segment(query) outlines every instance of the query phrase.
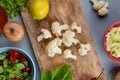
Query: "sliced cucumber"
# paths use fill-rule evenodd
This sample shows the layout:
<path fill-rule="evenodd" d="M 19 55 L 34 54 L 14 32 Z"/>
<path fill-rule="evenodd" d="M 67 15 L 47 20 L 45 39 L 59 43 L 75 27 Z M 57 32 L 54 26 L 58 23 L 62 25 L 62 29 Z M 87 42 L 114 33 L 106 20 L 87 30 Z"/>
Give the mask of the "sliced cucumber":
<path fill-rule="evenodd" d="M 27 67 L 29 64 L 27 60 L 22 63 Z"/>
<path fill-rule="evenodd" d="M 4 66 L 0 66 L 0 73 L 3 73 L 4 72 L 3 67 Z"/>
<path fill-rule="evenodd" d="M 23 76 L 26 77 L 30 76 L 29 75 L 28 72 L 23 72 Z"/>
<path fill-rule="evenodd" d="M 31 78 L 33 77 L 29 76 L 24 80 L 31 80 Z"/>
<path fill-rule="evenodd" d="M 16 59 L 14 63 L 14 64 L 19 63 L 19 59 Z"/>
<path fill-rule="evenodd" d="M 3 66 L 4 68 L 8 67 L 8 59 L 5 58 L 3 61 Z"/>
<path fill-rule="evenodd" d="M 17 66 L 17 68 L 21 69 L 20 70 L 25 68 L 25 65 L 22 63 L 18 63 Z"/>
<path fill-rule="evenodd" d="M 2 60 L 6 58 L 6 55 L 2 54 L 0 54 L 0 60 Z"/>

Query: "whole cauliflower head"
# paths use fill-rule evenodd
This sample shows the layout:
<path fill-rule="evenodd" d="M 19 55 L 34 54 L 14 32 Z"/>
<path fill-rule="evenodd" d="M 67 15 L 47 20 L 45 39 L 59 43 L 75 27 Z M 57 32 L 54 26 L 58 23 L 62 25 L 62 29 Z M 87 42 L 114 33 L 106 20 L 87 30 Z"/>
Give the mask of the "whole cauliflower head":
<path fill-rule="evenodd" d="M 57 54 L 61 54 L 62 52 L 62 50 L 57 46 L 60 46 L 62 42 L 63 41 L 59 38 L 55 38 L 55 39 L 48 43 L 45 49 L 45 53 L 50 57 L 54 57 L 56 53 Z"/>
<path fill-rule="evenodd" d="M 79 40 L 74 38 L 75 36 L 75 32 L 70 31 L 72 30 L 67 30 L 66 32 L 65 30 L 65 34 L 64 32 L 62 36 L 64 38 L 62 38 L 64 45 L 65 43 L 65 46 L 69 47 L 73 44 L 77 45 L 75 44 L 79 43 Z"/>
<path fill-rule="evenodd" d="M 68 49 L 66 49 L 63 53 L 63 54 L 66 60 L 67 59 L 71 59 L 76 60 L 78 58 L 70 52 L 72 51 Z"/>
<path fill-rule="evenodd" d="M 52 33 L 56 35 L 57 36 L 61 36 L 62 35 L 61 31 L 69 29 L 69 25 L 65 24 L 64 25 L 60 25 L 59 22 L 53 22 L 52 25 L 51 30 L 52 28 Z"/>
<path fill-rule="evenodd" d="M 91 48 L 90 44 L 88 43 L 86 44 L 80 44 L 80 48 L 78 49 L 78 53 L 82 56 L 86 55 L 87 53 Z"/>

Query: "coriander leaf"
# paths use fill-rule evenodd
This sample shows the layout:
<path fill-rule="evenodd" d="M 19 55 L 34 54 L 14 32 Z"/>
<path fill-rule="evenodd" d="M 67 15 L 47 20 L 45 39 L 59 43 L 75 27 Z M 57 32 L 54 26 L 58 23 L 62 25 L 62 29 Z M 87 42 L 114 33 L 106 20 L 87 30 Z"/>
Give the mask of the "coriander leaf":
<path fill-rule="evenodd" d="M 0 0 L 0 6 L 2 6 L 6 11 L 9 17 L 12 18 L 18 15 L 19 13 L 19 12 L 23 11 L 23 7 L 28 4 L 28 0 Z"/>

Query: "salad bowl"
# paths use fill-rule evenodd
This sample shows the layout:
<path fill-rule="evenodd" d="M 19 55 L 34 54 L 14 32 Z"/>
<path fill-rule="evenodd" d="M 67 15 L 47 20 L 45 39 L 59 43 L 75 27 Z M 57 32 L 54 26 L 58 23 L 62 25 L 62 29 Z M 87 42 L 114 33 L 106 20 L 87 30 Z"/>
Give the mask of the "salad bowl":
<path fill-rule="evenodd" d="M 110 26 L 109 25 L 104 34 L 103 40 L 103 43 L 104 49 L 106 53 L 109 57 L 109 58 L 118 63 L 120 63 L 120 21 L 115 21 L 117 22 L 113 22 Z"/>
<path fill-rule="evenodd" d="M 28 68 L 24 67 L 24 69 L 21 69 L 24 70 L 26 68 L 26 70 L 25 71 L 28 71 L 29 70 L 30 72 L 29 74 L 31 78 L 27 79 L 27 80 L 35 80 L 36 77 L 36 68 L 35 68 L 35 64 L 32 58 L 31 58 L 31 56 L 29 55 L 29 53 L 26 52 L 27 52 L 19 48 L 16 48 L 16 47 L 3 47 L 3 48 L 0 48 L 0 54 L 1 56 L 0 56 L 2 61 L 2 55 L 1 54 L 4 54 L 5 53 L 7 54 L 8 60 L 10 62 L 8 64 L 10 64 L 11 62 L 12 66 L 14 66 L 15 62 L 13 63 L 13 61 L 10 61 L 13 60 L 13 58 L 11 60 L 9 56 L 10 52 L 9 52 L 10 50 L 18 51 L 20 53 L 21 56 L 24 56 L 28 62 L 27 64 L 30 67 L 30 69 L 28 69 Z M 23 66 L 20 65 L 20 64 L 22 64 L 22 63 L 24 59 L 21 58 L 21 61 L 20 61 L 20 58 L 19 57 L 18 58 L 20 62 L 18 63 L 19 64 L 19 67 L 18 68 L 20 68 L 23 67 Z M 19 79 L 17 79 L 16 77 L 15 78 L 12 78 L 12 80 L 19 80 Z M 3 67 L 4 67 L 4 62 L 3 62 Z M 21 62 L 22 61 L 22 62 Z M 20 63 L 21 62 L 21 63 Z M 19 76 L 19 75 L 18 75 Z"/>

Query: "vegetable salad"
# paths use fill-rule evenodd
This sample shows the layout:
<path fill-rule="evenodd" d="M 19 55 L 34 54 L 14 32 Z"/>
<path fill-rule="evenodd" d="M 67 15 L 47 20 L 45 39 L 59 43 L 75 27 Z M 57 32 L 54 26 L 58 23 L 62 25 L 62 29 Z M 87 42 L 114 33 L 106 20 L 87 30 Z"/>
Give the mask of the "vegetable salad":
<path fill-rule="evenodd" d="M 120 58 L 120 25 L 118 26 L 117 26 L 111 29 L 106 36 L 106 41 L 107 49 L 111 54 L 113 56 L 116 58 Z"/>
<path fill-rule="evenodd" d="M 16 50 L 9 50 L 11 51 L 1 53 L 0 56 L 0 80 L 31 80 L 31 74 L 30 76 L 31 70 L 28 60 L 27 59 L 27 58 L 18 51 Z"/>

